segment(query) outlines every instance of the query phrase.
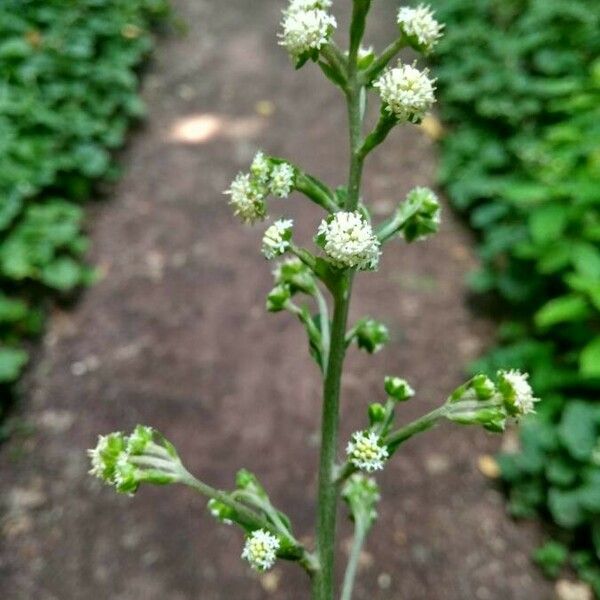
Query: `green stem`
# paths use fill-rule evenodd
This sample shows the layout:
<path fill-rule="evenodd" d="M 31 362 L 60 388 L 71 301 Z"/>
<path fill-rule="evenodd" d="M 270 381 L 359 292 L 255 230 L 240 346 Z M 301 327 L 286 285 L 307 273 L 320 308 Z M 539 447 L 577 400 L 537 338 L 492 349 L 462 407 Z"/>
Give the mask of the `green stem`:
<path fill-rule="evenodd" d="M 361 80 L 365 85 L 369 85 L 398 53 L 402 48 L 406 46 L 406 42 L 402 36 L 387 46 L 370 66 L 363 74 Z"/>
<path fill-rule="evenodd" d="M 429 429 L 436 425 L 440 418 L 444 417 L 448 411 L 448 405 L 445 404 L 430 412 L 409 424 L 393 432 L 386 437 L 384 442 L 388 447 L 390 455 L 394 453 L 398 446 L 416 434 L 420 433 Z"/>
<path fill-rule="evenodd" d="M 362 548 L 364 544 L 367 532 L 366 528 L 362 527 L 357 524 L 354 535 L 353 542 L 344 578 L 341 596 L 341 600 L 351 600 L 355 581 L 358 564 Z"/>
<path fill-rule="evenodd" d="M 331 600 L 333 596 L 333 576 L 336 520 L 337 488 L 334 483 L 334 474 L 338 437 L 340 384 L 345 351 L 345 334 L 349 304 L 350 278 L 347 273 L 340 277 L 338 287 L 334 294 L 334 306 L 329 357 L 324 384 L 322 416 L 321 449 L 320 458 L 318 492 L 317 547 L 320 564 L 320 569 L 313 578 L 313 600 Z"/>
<path fill-rule="evenodd" d="M 313 576 L 312 600 L 333 600 L 334 560 L 336 529 L 336 511 L 339 488 L 336 484 L 336 455 L 338 440 L 340 389 L 342 371 L 346 347 L 346 331 L 352 283 L 352 273 L 346 272 L 339 277 L 334 286 L 330 287 L 333 295 L 334 306 L 331 330 L 329 355 L 324 384 L 322 416 L 321 447 L 318 489 L 317 546 L 320 568 Z M 366 15 L 370 6 L 370 0 L 355 0 L 351 28 L 351 41 L 347 64 L 348 83 L 346 92 L 350 135 L 350 162 L 346 208 L 349 212 L 355 210 L 359 202 L 363 160 L 359 153 L 361 143 L 363 117 L 360 104 L 362 86 L 358 83 L 357 70 L 357 56 L 364 29 Z"/>

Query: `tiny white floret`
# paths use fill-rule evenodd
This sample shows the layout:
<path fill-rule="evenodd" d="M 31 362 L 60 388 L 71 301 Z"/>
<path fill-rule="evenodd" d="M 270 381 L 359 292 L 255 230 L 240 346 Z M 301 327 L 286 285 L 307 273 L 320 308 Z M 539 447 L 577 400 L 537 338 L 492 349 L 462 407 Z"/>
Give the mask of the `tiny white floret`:
<path fill-rule="evenodd" d="M 383 469 L 385 462 L 389 455 L 387 448 L 382 444 L 382 440 L 375 432 L 365 431 L 360 431 L 353 434 L 350 441 L 347 446 L 346 451 L 350 461 L 356 468 L 364 471 L 371 472 Z"/>
<path fill-rule="evenodd" d="M 430 52 L 433 48 L 441 36 L 443 27 L 434 17 L 434 14 L 429 6 L 421 5 L 415 8 L 404 6 L 399 9 L 397 17 L 397 22 L 400 28 L 405 35 L 417 41 L 419 48 L 426 52 Z"/>
<path fill-rule="evenodd" d="M 276 553 L 280 546 L 280 542 L 278 538 L 264 529 L 254 530 L 246 540 L 241 556 L 243 559 L 247 560 L 252 568 L 257 571 L 265 571 L 270 569 L 274 564 L 276 560 Z"/>
<path fill-rule="evenodd" d="M 294 187 L 295 173 L 294 169 L 289 163 L 282 163 L 272 168 L 270 176 L 269 191 L 275 196 L 281 198 L 287 198 Z"/>
<path fill-rule="evenodd" d="M 317 240 L 321 239 L 324 251 L 337 267 L 354 268 L 361 270 L 371 270 L 377 268 L 380 254 L 380 243 L 374 233 L 370 224 L 359 211 L 351 212 L 341 211 L 322 221 L 318 229 Z"/>
<path fill-rule="evenodd" d="M 269 261 L 283 254 L 289 249 L 292 233 L 293 221 L 288 219 L 280 219 L 267 228 L 263 237 L 262 244 L 262 253 Z"/>
<path fill-rule="evenodd" d="M 291 0 L 285 12 L 292 12 L 307 11 L 317 9 L 325 9 L 330 8 L 332 4 L 332 0 Z"/>
<path fill-rule="evenodd" d="M 434 90 L 434 80 L 429 78 L 427 69 L 422 71 L 413 66 L 399 62 L 397 67 L 384 72 L 373 85 L 378 90 L 387 112 L 394 115 L 401 121 L 411 120 L 416 121 L 420 120 L 431 107 L 435 101 Z"/>

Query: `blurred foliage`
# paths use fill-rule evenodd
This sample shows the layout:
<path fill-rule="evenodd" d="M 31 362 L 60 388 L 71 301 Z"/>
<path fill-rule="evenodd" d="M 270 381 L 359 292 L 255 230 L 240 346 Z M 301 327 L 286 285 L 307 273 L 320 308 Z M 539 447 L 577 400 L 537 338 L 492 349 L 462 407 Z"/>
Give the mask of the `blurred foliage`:
<path fill-rule="evenodd" d="M 148 29 L 167 13 L 167 0 L 4 0 L 0 5 L 0 383 L 3 387 L 17 380 L 28 358 L 22 340 L 41 331 L 44 302 L 53 294 L 64 295 L 91 281 L 94 273 L 81 262 L 88 243 L 82 231 L 83 213 L 80 204 L 90 196 L 94 182 L 114 180 L 118 173 L 110 152 L 121 146 L 129 124 L 144 115 L 144 107 L 137 93 L 139 82 L 135 71 L 151 48 L 152 39 Z"/>
<path fill-rule="evenodd" d="M 520 453 L 500 456 L 503 477 L 508 486 L 510 511 L 517 516 L 543 516 L 554 521 L 559 540 L 543 547 L 535 556 L 547 573 L 555 576 L 569 559 L 561 549 L 570 548 L 570 562 L 600 596 L 600 286 L 600 6 L 597 0 L 434 0 L 439 18 L 447 27 L 435 58 L 442 116 L 449 132 L 442 142 L 441 180 L 456 208 L 464 213 L 479 235 L 482 268 L 470 278 L 474 291 L 493 294 L 501 321 L 498 346 L 474 367 L 489 372 L 501 367 L 517 367 L 531 372 L 533 389 L 543 398 L 538 416 L 523 425 Z"/>

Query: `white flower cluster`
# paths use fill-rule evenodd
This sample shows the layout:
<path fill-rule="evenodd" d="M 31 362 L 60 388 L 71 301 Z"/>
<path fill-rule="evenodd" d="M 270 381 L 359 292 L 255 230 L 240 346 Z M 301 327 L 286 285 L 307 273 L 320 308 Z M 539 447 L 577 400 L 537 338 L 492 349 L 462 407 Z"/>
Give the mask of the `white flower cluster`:
<path fill-rule="evenodd" d="M 374 233 L 370 224 L 359 211 L 350 212 L 340 211 L 322 221 L 319 227 L 317 235 L 317 241 L 323 248 L 326 254 L 336 266 L 344 268 L 355 268 L 361 270 L 372 270 L 377 268 L 380 254 L 380 243 Z"/>
<path fill-rule="evenodd" d="M 535 403 L 539 401 L 539 398 L 535 397 L 532 389 L 528 381 L 529 375 L 513 369 L 508 371 L 498 371 L 498 388 L 501 393 L 510 412 L 517 416 L 521 416 L 535 412 Z"/>
<path fill-rule="evenodd" d="M 289 249 L 292 233 L 293 221 L 288 219 L 280 219 L 267 228 L 263 237 L 262 244 L 262 253 L 269 261 L 283 254 Z"/>
<path fill-rule="evenodd" d="M 294 168 L 289 163 L 284 163 L 274 166 L 270 174 L 269 191 L 275 196 L 281 198 L 287 198 L 293 189 L 295 174 Z"/>
<path fill-rule="evenodd" d="M 431 107 L 435 101 L 434 92 L 434 80 L 429 78 L 427 69 L 421 71 L 414 66 L 403 64 L 399 62 L 397 67 L 384 72 L 372 86 L 379 88 L 379 93 L 388 113 L 395 115 L 401 121 L 409 120 L 416 121 L 420 120 Z"/>
<path fill-rule="evenodd" d="M 328 42 L 331 35 L 337 26 L 335 18 L 324 10 L 332 3 L 328 0 L 323 1 L 293 0 L 285 11 L 282 23 L 282 31 L 279 35 L 281 45 L 285 47 L 295 61 L 311 51 L 318 51 Z"/>
<path fill-rule="evenodd" d="M 233 207 L 235 215 L 239 217 L 243 223 L 253 224 L 266 218 L 266 198 L 269 193 L 280 198 L 287 198 L 293 189 L 295 182 L 295 168 L 287 162 L 276 164 L 259 150 L 255 156 L 250 167 L 249 173 L 238 173 L 228 189 L 223 193 L 231 197 L 230 203 Z"/>
<path fill-rule="evenodd" d="M 229 189 L 223 192 L 231 197 L 230 203 L 234 209 L 234 214 L 240 218 L 243 223 L 253 224 L 254 222 L 265 219 L 266 213 L 265 195 L 263 191 L 252 178 L 250 174 L 244 173 L 239 173 L 232 182 Z"/>
<path fill-rule="evenodd" d="M 421 5 L 415 8 L 403 6 L 399 9 L 397 17 L 397 22 L 400 28 L 405 35 L 415 41 L 418 48 L 427 53 L 431 51 L 441 36 L 443 27 L 436 20 L 429 6 Z"/>
<path fill-rule="evenodd" d="M 280 542 L 278 538 L 262 528 L 254 531 L 246 540 L 241 557 L 249 562 L 250 566 L 257 571 L 265 571 L 270 569 L 274 564 L 276 560 L 276 554 L 280 546 Z"/>
<path fill-rule="evenodd" d="M 346 452 L 351 463 L 357 468 L 364 471 L 371 472 L 378 470 L 382 470 L 385 462 L 389 456 L 387 448 L 381 443 L 381 439 L 376 433 L 367 431 L 360 431 L 352 434 L 351 441 L 347 444 Z"/>

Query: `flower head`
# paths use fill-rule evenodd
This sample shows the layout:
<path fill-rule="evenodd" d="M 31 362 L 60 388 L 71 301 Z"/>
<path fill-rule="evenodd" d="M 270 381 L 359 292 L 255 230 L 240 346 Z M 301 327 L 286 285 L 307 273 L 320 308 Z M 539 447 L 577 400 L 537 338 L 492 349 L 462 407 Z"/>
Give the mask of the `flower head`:
<path fill-rule="evenodd" d="M 262 252 L 265 257 L 270 260 L 285 253 L 289 249 L 292 236 L 293 221 L 288 219 L 280 219 L 272 224 L 265 232 L 262 242 Z"/>
<path fill-rule="evenodd" d="M 279 43 L 286 48 L 292 57 L 297 60 L 304 55 L 313 51 L 318 52 L 328 41 L 337 24 L 335 18 L 324 10 L 319 8 L 308 10 L 297 9 L 285 11 Z"/>
<path fill-rule="evenodd" d="M 498 388 L 504 400 L 508 413 L 514 416 L 522 416 L 535 411 L 535 404 L 540 398 L 534 397 L 532 388 L 528 382 L 528 374 L 513 369 L 508 371 L 502 370 L 498 372 Z"/>
<path fill-rule="evenodd" d="M 229 189 L 223 193 L 231 196 L 230 204 L 233 206 L 235 215 L 240 217 L 242 222 L 252 224 L 257 221 L 265 219 L 266 215 L 265 193 L 257 181 L 253 180 L 250 174 L 239 173 L 231 184 Z"/>
<path fill-rule="evenodd" d="M 398 402 L 403 402 L 414 396 L 415 392 L 408 382 L 400 377 L 386 376 L 384 381 L 384 385 L 387 395 Z"/>
<path fill-rule="evenodd" d="M 316 240 L 334 264 L 341 268 L 356 268 L 360 270 L 372 270 L 377 268 L 380 254 L 380 242 L 374 234 L 371 225 L 359 211 L 349 212 L 340 211 L 323 220 L 319 227 Z"/>
<path fill-rule="evenodd" d="M 360 431 L 352 434 L 351 441 L 348 443 L 346 451 L 350 461 L 356 468 L 369 472 L 383 469 L 384 464 L 389 455 L 386 446 L 382 445 L 382 441 L 378 435 L 374 432 L 366 431 Z"/>
<path fill-rule="evenodd" d="M 271 164 L 262 151 L 258 151 L 256 154 L 250 167 L 250 171 L 251 177 L 261 184 L 266 185 L 269 180 L 271 172 Z"/>
<path fill-rule="evenodd" d="M 164 484 L 178 481 L 183 472 L 182 466 L 173 446 L 150 427 L 138 425 L 129 436 L 116 432 L 103 436 L 99 436 L 96 447 L 87 451 L 92 465 L 90 473 L 110 485 L 114 486 L 117 492 L 133 494 L 142 482 L 158 484 Z"/>
<path fill-rule="evenodd" d="M 434 81 L 429 78 L 427 69 L 422 71 L 411 65 L 403 64 L 399 62 L 397 67 L 384 72 L 373 85 L 378 89 L 386 111 L 390 114 L 394 114 L 399 121 L 419 121 L 430 108 L 435 101 L 434 92 Z"/>
<path fill-rule="evenodd" d="M 246 540 L 241 556 L 243 559 L 247 560 L 252 568 L 257 571 L 265 571 L 270 569 L 274 564 L 276 560 L 276 554 L 280 546 L 280 542 L 278 538 L 264 529 L 260 529 L 252 532 Z"/>
<path fill-rule="evenodd" d="M 294 185 L 295 171 L 291 165 L 287 163 L 281 163 L 281 164 L 274 166 L 271 172 L 270 177 L 269 189 L 272 194 L 280 198 L 287 198 L 292 190 Z"/>
<path fill-rule="evenodd" d="M 421 5 L 415 8 L 404 6 L 399 9 L 397 17 L 397 22 L 403 32 L 415 48 L 429 54 L 442 34 L 443 25 L 439 24 L 429 6 Z"/>

